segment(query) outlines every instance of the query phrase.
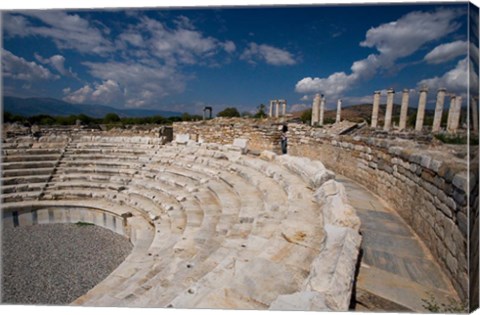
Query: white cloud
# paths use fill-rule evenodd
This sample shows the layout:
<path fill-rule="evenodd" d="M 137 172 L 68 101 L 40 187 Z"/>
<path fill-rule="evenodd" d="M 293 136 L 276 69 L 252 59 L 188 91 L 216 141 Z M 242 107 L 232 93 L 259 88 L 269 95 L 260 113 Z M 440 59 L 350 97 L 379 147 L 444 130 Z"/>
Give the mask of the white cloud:
<path fill-rule="evenodd" d="M 181 74 L 173 67 L 166 65 L 162 65 L 152 60 L 148 60 L 144 62 L 111 62 L 101 63 L 85 62 L 84 65 L 88 67 L 92 76 L 101 80 L 103 83 L 92 87 L 88 85 L 79 90 L 67 95 L 64 99 L 78 103 L 82 103 L 94 101 L 101 104 L 107 104 L 115 106 L 124 105 L 128 107 L 141 107 L 158 105 L 164 97 L 173 93 L 179 93 L 184 91 L 186 83 L 189 78 Z"/>
<path fill-rule="evenodd" d="M 3 76 L 6 78 L 10 78 L 18 80 L 32 81 L 41 80 L 51 80 L 58 79 L 59 76 L 52 74 L 49 70 L 33 61 L 28 61 L 21 57 L 15 55 L 8 50 L 2 49 L 2 64 Z"/>
<path fill-rule="evenodd" d="M 434 64 L 438 64 L 446 62 L 456 58 L 467 54 L 468 45 L 467 41 L 459 41 L 443 44 L 436 47 L 425 56 L 424 59 L 427 63 Z"/>
<path fill-rule="evenodd" d="M 65 69 L 64 62 L 65 64 L 65 59 L 63 56 L 59 55 L 53 55 L 52 57 L 48 58 L 44 58 L 40 55 L 36 53 L 34 55 L 35 57 L 40 63 L 52 66 L 57 72 L 64 76 L 69 76 L 76 77 L 76 74 L 74 73 L 70 70 Z"/>
<path fill-rule="evenodd" d="M 278 66 L 289 65 L 293 65 L 297 63 L 293 55 L 289 52 L 285 50 L 268 45 L 264 44 L 259 45 L 253 42 L 248 45 L 248 48 L 245 49 L 240 57 L 241 60 L 245 60 L 250 63 L 255 64 L 257 59 L 258 60 L 264 61 L 268 64 Z"/>
<path fill-rule="evenodd" d="M 395 61 L 401 58 L 406 57 L 412 54 L 422 47 L 425 43 L 437 40 L 458 29 L 460 25 L 454 19 L 465 13 L 455 10 L 440 9 L 433 12 L 421 12 L 417 11 L 407 14 L 395 21 L 378 26 L 367 31 L 365 40 L 360 43 L 360 46 L 374 48 L 378 50 L 379 54 L 371 54 L 365 59 L 354 62 L 351 67 L 351 73 L 341 72 L 336 72 L 325 78 L 311 77 L 307 77 L 298 81 L 295 88 L 298 93 L 311 93 L 320 92 L 332 97 L 337 98 L 341 96 L 350 88 L 362 80 L 368 80 L 378 73 L 382 69 L 390 69 L 395 66 Z"/>
<path fill-rule="evenodd" d="M 123 95 L 123 94 L 117 82 L 113 80 L 106 80 L 101 84 L 97 84 L 92 87 L 90 85 L 86 85 L 83 87 L 71 93 L 69 88 L 63 90 L 65 94 L 67 94 L 64 98 L 64 100 L 74 103 L 90 103 L 111 104 L 120 101 Z"/>
<path fill-rule="evenodd" d="M 35 10 L 33 11 L 25 11 L 20 13 L 10 14 L 5 14 L 5 19 L 4 23 L 6 36 L 27 36 L 31 35 L 44 37 L 52 39 L 58 48 L 63 49 L 73 49 L 83 53 L 103 55 L 113 51 L 113 46 L 109 40 L 103 34 L 108 32 L 105 28 L 101 29 L 95 26 L 87 20 L 76 14 L 69 14 L 63 11 L 49 10 Z M 38 21 L 35 25 L 29 22 L 26 17 Z M 37 25 L 39 21 L 42 25 Z"/>
<path fill-rule="evenodd" d="M 439 77 L 438 76 L 420 81 L 417 85 L 419 88 L 423 86 L 427 86 L 431 90 L 436 90 L 440 88 L 446 88 L 449 93 L 453 93 L 465 96 L 469 85 L 468 75 L 468 71 L 469 63 L 467 58 L 464 58 L 457 63 L 456 67 L 445 73 L 443 76 Z M 472 80 L 469 84 L 478 86 L 478 76 L 473 76 Z"/>

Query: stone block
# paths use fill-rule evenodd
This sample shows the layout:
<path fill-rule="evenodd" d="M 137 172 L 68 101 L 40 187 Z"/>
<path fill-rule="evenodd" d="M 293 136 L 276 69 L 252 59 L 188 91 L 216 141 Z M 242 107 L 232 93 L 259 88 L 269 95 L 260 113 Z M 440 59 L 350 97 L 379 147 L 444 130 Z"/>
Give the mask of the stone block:
<path fill-rule="evenodd" d="M 276 158 L 277 154 L 272 151 L 265 150 L 263 151 L 262 151 L 260 155 L 260 159 L 268 161 L 272 161 Z"/>
<path fill-rule="evenodd" d="M 453 186 L 460 190 L 464 192 L 469 192 L 470 190 L 468 186 L 468 176 L 467 172 L 464 171 L 464 172 L 457 173 L 453 178 L 452 182 Z"/>
<path fill-rule="evenodd" d="M 175 137 L 175 138 L 174 142 L 178 144 L 187 144 L 190 139 L 190 135 L 188 134 L 177 134 Z"/>
<path fill-rule="evenodd" d="M 310 270 L 310 274 L 304 284 L 306 291 L 312 291 L 324 293 L 326 305 L 331 309 L 337 311 L 347 311 L 350 301 L 354 278 L 355 268 L 361 241 L 361 238 L 357 231 L 348 228 L 332 226 L 327 224 L 325 228 L 327 235 L 327 241 L 324 250 L 315 259 L 312 263 Z"/>
<path fill-rule="evenodd" d="M 315 311 L 319 312 L 326 311 L 332 311 L 332 309 L 328 308 L 326 304 L 325 298 L 325 294 L 321 292 L 309 291 L 301 291 L 293 294 L 287 295 L 282 295 L 278 296 L 276 300 L 270 305 L 269 310 L 288 311 Z"/>

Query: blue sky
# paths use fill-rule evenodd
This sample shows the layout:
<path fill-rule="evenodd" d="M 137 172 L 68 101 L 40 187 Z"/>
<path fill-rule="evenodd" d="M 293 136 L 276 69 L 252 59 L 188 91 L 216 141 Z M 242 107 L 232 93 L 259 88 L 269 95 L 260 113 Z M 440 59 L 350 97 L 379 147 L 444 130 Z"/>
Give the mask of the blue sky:
<path fill-rule="evenodd" d="M 405 88 L 411 89 L 411 107 L 416 105 L 419 86 L 429 86 L 429 105 L 433 105 L 437 88 L 444 87 L 451 93 L 467 95 L 467 18 L 468 8 L 466 3 L 442 5 L 375 5 L 242 8 L 135 10 L 51 10 L 11 11 L 3 14 L 3 42 L 2 59 L 4 95 L 53 97 L 75 103 L 101 104 L 122 108 L 151 108 L 200 114 L 204 105 L 213 106 L 215 112 L 233 106 L 242 111 L 253 111 L 261 103 L 268 104 L 269 99 L 287 99 L 290 111 L 309 108 L 315 93 L 326 94 L 327 108 L 334 108 L 338 97 L 347 105 L 372 101 L 373 91 L 393 87 L 397 92 L 396 101 L 400 102 L 400 91 Z"/>

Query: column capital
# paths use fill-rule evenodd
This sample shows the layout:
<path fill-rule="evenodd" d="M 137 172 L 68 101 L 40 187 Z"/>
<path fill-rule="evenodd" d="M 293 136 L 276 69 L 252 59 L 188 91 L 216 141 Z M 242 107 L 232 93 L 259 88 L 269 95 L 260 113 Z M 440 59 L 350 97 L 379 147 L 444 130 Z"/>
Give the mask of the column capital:
<path fill-rule="evenodd" d="M 395 93 L 395 90 L 393 88 L 389 88 L 387 91 L 388 94 Z"/>
<path fill-rule="evenodd" d="M 420 89 L 420 93 L 423 92 L 428 92 L 428 87 L 426 86 L 422 86 Z"/>
<path fill-rule="evenodd" d="M 411 91 L 408 89 L 403 89 L 403 93 L 408 93 Z"/>
<path fill-rule="evenodd" d="M 446 88 L 440 88 L 436 91 L 441 92 L 446 92 Z"/>
<path fill-rule="evenodd" d="M 381 94 L 381 91 L 374 91 L 374 94 Z"/>

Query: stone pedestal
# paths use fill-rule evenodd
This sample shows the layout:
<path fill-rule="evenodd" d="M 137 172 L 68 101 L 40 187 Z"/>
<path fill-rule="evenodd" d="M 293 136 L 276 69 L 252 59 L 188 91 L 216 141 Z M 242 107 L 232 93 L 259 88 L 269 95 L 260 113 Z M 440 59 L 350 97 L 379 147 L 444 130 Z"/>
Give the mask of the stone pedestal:
<path fill-rule="evenodd" d="M 439 89 L 437 94 L 437 98 L 434 117 L 432 128 L 432 132 L 436 132 L 440 131 L 444 104 L 444 101 L 446 89 Z"/>
<path fill-rule="evenodd" d="M 322 95 L 320 103 L 320 107 L 319 120 L 319 125 L 322 126 L 323 126 L 324 122 L 324 118 L 325 104 L 325 97 Z"/>
<path fill-rule="evenodd" d="M 339 123 L 341 120 L 341 109 L 342 101 L 340 98 L 337 102 L 337 108 L 336 119 L 335 123 Z"/>
<path fill-rule="evenodd" d="M 378 124 L 378 114 L 380 102 L 380 91 L 376 91 L 374 92 L 373 105 L 372 111 L 371 126 L 372 128 L 376 128 Z"/>
<path fill-rule="evenodd" d="M 427 98 L 427 91 L 428 91 L 426 87 L 423 87 L 420 91 L 418 107 L 417 112 L 415 130 L 415 131 L 422 132 L 425 113 L 426 102 Z"/>
<path fill-rule="evenodd" d="M 408 89 L 404 89 L 402 93 L 402 99 L 400 116 L 399 125 L 399 130 L 403 130 L 406 129 L 406 125 L 408 112 L 409 100 L 409 91 Z"/>
<path fill-rule="evenodd" d="M 478 100 L 478 96 L 472 96 L 471 101 L 471 110 L 472 122 L 473 126 L 472 126 L 474 134 L 477 134 L 477 136 L 479 131 L 478 127 L 479 121 Z"/>
<path fill-rule="evenodd" d="M 393 89 L 389 89 L 387 92 L 387 101 L 384 126 L 384 131 L 389 131 L 391 128 L 391 123 L 393 108 L 393 104 L 395 91 Z"/>
<path fill-rule="evenodd" d="M 319 121 L 320 107 L 320 94 L 316 94 L 313 101 L 312 108 L 311 121 L 311 125 L 314 126 L 318 125 Z"/>

